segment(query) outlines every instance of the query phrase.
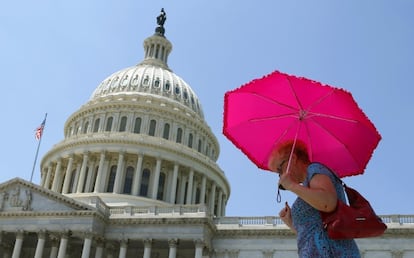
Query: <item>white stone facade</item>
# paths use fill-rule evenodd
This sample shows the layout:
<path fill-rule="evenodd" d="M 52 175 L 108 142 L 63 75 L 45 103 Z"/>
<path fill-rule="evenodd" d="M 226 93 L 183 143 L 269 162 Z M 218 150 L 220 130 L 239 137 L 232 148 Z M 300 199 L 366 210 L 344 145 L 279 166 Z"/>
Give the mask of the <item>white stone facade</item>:
<path fill-rule="evenodd" d="M 114 73 L 104 80 L 93 93 L 89 101 L 67 119 L 64 128 L 64 140 L 58 143 L 41 159 L 41 181 L 39 185 L 17 178 L 0 184 L 0 258 L 88 258 L 134 258 L 255 258 L 298 257 L 295 236 L 277 217 L 226 217 L 226 205 L 230 195 L 230 185 L 224 173 L 216 163 L 220 152 L 218 141 L 204 120 L 202 108 L 196 95 L 186 82 L 171 71 L 167 64 L 168 55 L 172 49 L 172 44 L 163 36 L 164 28 L 158 27 L 155 34 L 144 41 L 145 58 L 141 63 Z M 405 258 L 414 257 L 414 216 L 381 216 L 389 228 L 382 237 L 357 240 L 363 258 L 376 257 Z"/>

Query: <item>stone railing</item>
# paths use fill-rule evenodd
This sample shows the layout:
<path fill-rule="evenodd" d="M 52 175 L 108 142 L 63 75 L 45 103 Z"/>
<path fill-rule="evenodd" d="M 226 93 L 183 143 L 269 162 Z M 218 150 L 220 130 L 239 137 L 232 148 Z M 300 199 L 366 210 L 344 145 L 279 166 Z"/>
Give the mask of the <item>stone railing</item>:
<path fill-rule="evenodd" d="M 145 207 L 133 206 L 111 207 L 109 210 L 110 217 L 123 217 L 128 216 L 126 217 L 137 216 L 145 217 L 147 216 L 152 217 L 156 216 L 163 217 L 165 216 L 170 217 L 177 216 L 200 217 L 204 217 L 208 216 L 208 208 L 204 205 L 175 205 L 171 206 L 151 206 Z"/>
<path fill-rule="evenodd" d="M 79 199 L 96 208 L 103 214 L 110 217 L 129 217 L 134 216 L 147 217 L 145 216 L 152 217 L 156 216 L 163 217 L 183 216 L 194 217 L 211 217 L 208 207 L 204 204 L 194 205 L 182 205 L 160 206 L 144 206 L 146 207 L 133 206 L 109 207 L 98 197 L 90 197 L 86 198 Z M 274 216 L 249 216 L 247 217 L 213 217 L 213 221 L 217 225 L 258 226 L 279 226 L 284 224 L 280 217 Z M 395 225 L 413 227 L 414 229 L 414 215 L 400 215 L 379 215 L 383 222 L 391 226 Z"/>
<path fill-rule="evenodd" d="M 215 224 L 220 225 L 228 225 L 249 226 L 263 226 L 274 225 L 272 226 L 284 225 L 283 221 L 279 217 L 273 216 L 267 217 L 226 217 L 214 218 Z M 414 215 L 380 215 L 379 217 L 388 225 L 398 224 L 404 226 L 414 227 Z"/>

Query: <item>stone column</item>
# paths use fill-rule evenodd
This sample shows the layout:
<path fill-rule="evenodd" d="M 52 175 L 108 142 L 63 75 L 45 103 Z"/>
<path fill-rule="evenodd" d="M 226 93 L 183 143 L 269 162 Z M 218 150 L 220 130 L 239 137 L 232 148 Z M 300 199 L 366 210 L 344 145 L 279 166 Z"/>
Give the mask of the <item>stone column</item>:
<path fill-rule="evenodd" d="M 176 162 L 176 164 L 174 164 L 173 174 L 172 179 L 170 195 L 170 203 L 175 204 L 176 198 L 177 182 L 178 170 L 179 166 Z"/>
<path fill-rule="evenodd" d="M 124 156 L 124 152 L 121 151 L 119 154 L 117 168 L 116 175 L 114 183 L 113 193 L 121 193 L 121 187 L 123 175 Z"/>
<path fill-rule="evenodd" d="M 222 207 L 220 208 L 222 209 L 221 213 L 223 217 L 226 216 L 226 210 L 227 196 L 225 195 L 223 195 Z"/>
<path fill-rule="evenodd" d="M 102 237 L 100 237 L 96 240 L 97 244 L 95 253 L 95 258 L 101 258 L 103 257 L 104 241 Z"/>
<path fill-rule="evenodd" d="M 43 187 L 45 183 L 46 175 L 45 171 L 41 169 L 40 171 L 41 173 L 41 179 L 40 186 L 42 186 Z"/>
<path fill-rule="evenodd" d="M 139 195 L 140 185 L 141 185 L 142 171 L 143 156 L 142 154 L 138 154 L 137 162 L 136 164 L 136 168 L 133 179 L 132 194 L 132 195 L 137 196 Z"/>
<path fill-rule="evenodd" d="M 93 185 L 92 181 L 94 177 L 95 171 L 95 159 L 92 159 L 90 163 L 89 170 L 87 175 L 85 187 L 84 192 L 92 192 L 91 189 Z"/>
<path fill-rule="evenodd" d="M 13 250 L 12 258 L 19 258 L 20 256 L 21 251 L 23 243 L 24 236 L 24 232 L 20 230 L 16 232 L 16 238 Z"/>
<path fill-rule="evenodd" d="M 185 175 L 182 175 L 181 177 L 179 189 L 179 198 L 178 200 L 179 204 L 184 204 L 185 200 L 184 201 L 185 192 L 185 188 L 187 180 L 187 179 Z"/>
<path fill-rule="evenodd" d="M 57 236 L 56 235 L 52 235 L 51 237 L 50 235 L 51 241 L 51 245 L 50 258 L 56 258 L 58 253 L 58 248 L 59 240 Z"/>
<path fill-rule="evenodd" d="M 210 198 L 210 211 L 211 215 L 214 215 L 215 214 L 214 210 L 215 204 L 215 199 L 216 185 L 217 184 L 213 183 L 212 186 Z"/>
<path fill-rule="evenodd" d="M 41 231 L 39 232 L 38 233 L 38 239 L 35 254 L 34 258 L 42 258 L 43 256 L 44 246 L 46 238 L 46 233 L 45 231 Z"/>
<path fill-rule="evenodd" d="M 46 179 L 45 179 L 43 187 L 47 189 L 49 189 L 51 177 L 52 166 L 53 165 L 49 164 L 47 170 Z"/>
<path fill-rule="evenodd" d="M 120 258 L 126 258 L 128 244 L 128 240 L 121 240 L 120 246 L 119 257 Z"/>
<path fill-rule="evenodd" d="M 159 158 L 157 158 L 156 163 L 156 165 L 154 177 L 152 191 L 152 196 L 151 194 L 152 199 L 156 200 L 157 199 L 157 195 L 158 191 L 159 181 L 161 166 L 161 159 Z"/>
<path fill-rule="evenodd" d="M 198 258 L 202 258 L 202 254 L 204 246 L 204 242 L 202 240 L 198 239 L 199 240 L 195 240 L 195 256 L 193 257 Z"/>
<path fill-rule="evenodd" d="M 88 233 L 85 233 L 84 244 L 83 243 L 82 256 L 80 257 L 85 258 L 89 258 L 92 242 L 92 234 Z"/>
<path fill-rule="evenodd" d="M 102 182 L 103 174 L 104 164 L 106 156 L 106 154 L 104 150 L 102 153 L 101 151 L 99 165 L 97 174 L 95 183 L 94 192 L 95 193 L 102 192 Z"/>
<path fill-rule="evenodd" d="M 178 239 L 170 239 L 169 241 L 168 239 L 169 249 L 169 254 L 168 258 L 176 258 L 177 248 L 178 243 Z"/>
<path fill-rule="evenodd" d="M 151 254 L 152 240 L 153 239 L 145 239 L 144 242 L 144 251 L 143 258 L 150 258 Z"/>
<path fill-rule="evenodd" d="M 200 196 L 200 204 L 205 204 L 205 200 L 206 186 L 206 177 L 204 174 L 202 177 L 201 187 Z"/>
<path fill-rule="evenodd" d="M 190 169 L 190 171 L 188 181 L 187 191 L 186 200 L 185 204 L 191 204 L 192 202 L 193 185 L 194 173 L 193 169 Z"/>
<path fill-rule="evenodd" d="M 70 190 L 71 193 L 76 193 L 78 184 L 78 180 L 80 175 L 81 165 L 81 163 L 77 163 L 76 168 L 75 174 L 72 187 Z"/>
<path fill-rule="evenodd" d="M 73 155 L 72 154 L 69 158 L 68 165 L 66 169 L 65 177 L 62 192 L 63 194 L 67 194 L 69 190 L 69 187 L 72 176 L 73 157 Z"/>
<path fill-rule="evenodd" d="M 84 153 L 83 158 L 81 169 L 78 181 L 77 190 L 76 192 L 79 193 L 83 192 L 83 189 L 85 181 L 86 171 L 88 163 L 88 157 L 89 159 L 88 153 Z"/>
<path fill-rule="evenodd" d="M 52 185 L 52 191 L 58 192 L 61 180 L 61 164 L 62 162 L 60 158 L 59 159 L 56 166 L 55 171 L 54 177 Z"/>
<path fill-rule="evenodd" d="M 59 247 L 58 256 L 56 257 L 61 258 L 65 258 L 66 256 L 66 251 L 68 243 L 68 239 L 69 237 L 68 233 L 63 233 L 65 234 L 62 234 Z"/>
<path fill-rule="evenodd" d="M 217 212 L 217 216 L 220 217 L 222 216 L 222 202 L 223 194 L 222 190 L 219 190 L 218 197 Z"/>

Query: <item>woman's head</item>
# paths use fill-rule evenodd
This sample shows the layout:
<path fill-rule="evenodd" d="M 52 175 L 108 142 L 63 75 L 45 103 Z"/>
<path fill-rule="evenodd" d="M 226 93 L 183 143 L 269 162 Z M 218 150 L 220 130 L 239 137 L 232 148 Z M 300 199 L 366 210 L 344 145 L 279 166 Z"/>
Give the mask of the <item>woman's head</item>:
<path fill-rule="evenodd" d="M 306 164 L 310 163 L 309 157 L 306 144 L 299 140 L 294 141 L 290 140 L 282 143 L 276 146 L 273 151 L 269 159 L 268 166 L 270 170 L 275 172 L 282 173 L 282 170 L 286 167 L 289 160 L 290 155 L 292 151 L 292 147 L 294 146 L 293 154 L 296 159 Z"/>

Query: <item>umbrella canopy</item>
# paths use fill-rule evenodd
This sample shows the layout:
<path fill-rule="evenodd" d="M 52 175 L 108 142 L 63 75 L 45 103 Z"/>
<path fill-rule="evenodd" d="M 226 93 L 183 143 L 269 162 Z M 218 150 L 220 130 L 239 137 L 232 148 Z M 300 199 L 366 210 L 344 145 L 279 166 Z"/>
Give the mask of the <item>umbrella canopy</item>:
<path fill-rule="evenodd" d="M 225 94 L 224 105 L 224 117 L 223 134 L 253 162 L 261 169 L 269 170 L 268 165 L 269 158 L 274 148 L 285 141 L 294 140 L 302 140 L 307 146 L 311 162 L 319 162 L 328 166 L 341 177 L 362 174 L 381 138 L 378 132 L 373 124 L 362 111 L 350 93 L 342 89 L 322 84 L 306 78 L 293 76 L 276 71 L 260 79 L 256 79 L 240 87 Z"/>

